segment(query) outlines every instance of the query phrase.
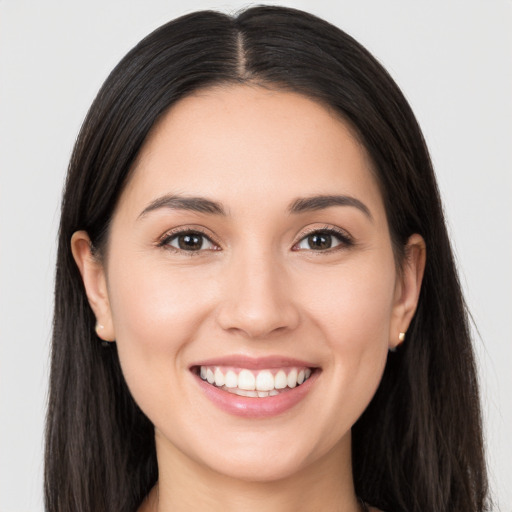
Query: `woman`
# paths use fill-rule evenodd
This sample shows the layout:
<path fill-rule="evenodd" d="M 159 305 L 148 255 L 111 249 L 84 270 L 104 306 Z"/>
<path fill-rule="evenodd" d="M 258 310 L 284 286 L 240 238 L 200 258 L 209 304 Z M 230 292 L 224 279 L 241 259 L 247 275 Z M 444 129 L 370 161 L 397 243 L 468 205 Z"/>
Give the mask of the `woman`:
<path fill-rule="evenodd" d="M 412 112 L 394 82 L 369 53 L 342 31 L 304 12 L 260 6 L 233 17 L 211 12 L 194 13 L 169 23 L 148 36 L 123 59 L 104 84 L 85 121 L 72 158 L 63 201 L 56 284 L 56 304 L 46 456 L 47 510 L 253 510 L 294 510 L 479 511 L 488 509 L 477 383 L 465 311 L 428 152 Z"/>

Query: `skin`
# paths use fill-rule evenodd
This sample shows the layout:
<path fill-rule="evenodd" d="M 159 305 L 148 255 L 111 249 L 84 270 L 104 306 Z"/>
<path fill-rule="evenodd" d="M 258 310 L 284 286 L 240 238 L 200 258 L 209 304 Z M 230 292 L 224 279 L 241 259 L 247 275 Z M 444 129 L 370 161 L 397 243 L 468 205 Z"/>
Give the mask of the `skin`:
<path fill-rule="evenodd" d="M 226 86 L 201 91 L 176 103 L 153 129 L 142 150 L 113 217 L 106 253 L 101 262 L 91 255 L 87 232 L 74 233 L 71 246 L 104 340 L 116 340 L 124 376 L 136 402 L 155 425 L 160 480 L 140 509 L 160 512 L 197 510 L 350 511 L 360 510 L 353 488 L 350 446 L 350 429 L 369 403 L 381 379 L 389 349 L 399 344 L 399 332 L 405 332 L 416 308 L 425 260 L 425 245 L 419 234 L 409 238 L 402 272 L 397 272 L 382 198 L 365 151 L 347 124 L 320 104 L 298 94 L 247 86 Z M 196 361 L 235 354 L 256 357 L 277 355 L 302 359 L 322 369 L 307 397 L 285 413 L 269 418 L 243 418 L 221 411 L 204 396 L 188 367 Z M 166 194 L 204 197 L 221 204 L 227 215 L 221 215 L 160 207 L 141 215 L 151 202 Z M 315 195 L 347 195 L 365 204 L 369 214 L 350 204 L 290 214 L 289 206 L 295 199 Z M 177 237 L 161 244 L 167 233 L 177 228 L 200 230 L 212 241 L 203 238 L 203 249 L 194 251 L 177 250 Z M 340 230 L 351 242 L 333 236 L 331 249 L 311 248 L 308 232 L 328 229 Z"/>

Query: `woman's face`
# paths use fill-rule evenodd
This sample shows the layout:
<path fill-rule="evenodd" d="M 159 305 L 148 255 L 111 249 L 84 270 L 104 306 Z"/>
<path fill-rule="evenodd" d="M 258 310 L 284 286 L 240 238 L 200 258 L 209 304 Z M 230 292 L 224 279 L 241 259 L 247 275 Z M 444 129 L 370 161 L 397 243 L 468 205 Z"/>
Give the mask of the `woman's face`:
<path fill-rule="evenodd" d="M 178 459 L 234 477 L 261 481 L 286 477 L 320 461 L 350 459 L 350 429 L 370 401 L 381 379 L 389 347 L 398 343 L 399 331 L 405 331 L 415 306 L 421 273 L 412 262 L 401 275 L 397 274 L 383 202 L 365 150 L 345 123 L 318 103 L 298 94 L 245 86 L 229 86 L 201 91 L 176 103 L 160 121 L 144 145 L 114 215 L 104 263 L 90 272 L 80 262 L 80 235 L 72 242 L 98 322 L 105 326 L 100 336 L 116 340 L 123 373 L 134 399 L 155 426 L 159 458 Z"/>

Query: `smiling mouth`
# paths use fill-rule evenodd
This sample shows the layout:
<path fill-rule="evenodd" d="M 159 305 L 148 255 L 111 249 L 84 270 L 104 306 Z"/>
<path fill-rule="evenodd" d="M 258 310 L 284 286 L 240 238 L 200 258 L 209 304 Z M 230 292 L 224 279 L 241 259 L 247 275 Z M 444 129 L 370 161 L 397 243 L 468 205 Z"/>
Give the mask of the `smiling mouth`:
<path fill-rule="evenodd" d="M 315 369 L 307 367 L 289 367 L 278 369 L 270 369 L 252 370 L 244 368 L 213 366 L 196 366 L 191 370 L 205 382 L 226 392 L 245 397 L 262 398 L 275 396 L 300 386 L 314 373 Z"/>

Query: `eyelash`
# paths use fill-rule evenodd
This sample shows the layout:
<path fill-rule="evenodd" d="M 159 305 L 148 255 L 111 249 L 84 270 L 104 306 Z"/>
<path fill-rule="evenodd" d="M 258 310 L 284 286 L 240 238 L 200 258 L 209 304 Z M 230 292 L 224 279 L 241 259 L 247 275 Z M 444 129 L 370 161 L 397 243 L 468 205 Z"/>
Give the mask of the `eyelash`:
<path fill-rule="evenodd" d="M 206 250 L 211 251 L 216 251 L 220 250 L 220 245 L 212 239 L 212 237 L 200 229 L 196 228 L 188 228 L 184 227 L 169 231 L 159 239 L 156 246 L 170 250 L 174 252 L 191 256 L 197 255 Z M 311 229 L 301 234 L 301 238 L 293 245 L 292 250 L 297 251 L 308 250 L 313 253 L 322 254 L 329 253 L 346 248 L 348 248 L 354 245 L 354 240 L 348 233 L 343 230 L 334 228 L 330 226 L 323 226 L 325 227 Z M 180 236 L 185 235 L 198 236 L 206 240 L 216 248 L 210 249 L 187 250 L 172 246 L 169 244 Z M 301 249 L 297 247 L 311 235 L 324 235 L 336 238 L 339 243 L 333 247 L 321 250 L 307 249 Z"/>
<path fill-rule="evenodd" d="M 214 241 L 211 236 L 200 229 L 196 228 L 178 228 L 168 232 L 161 237 L 157 244 L 157 246 L 173 251 L 177 253 L 184 254 L 191 256 L 196 255 L 205 250 L 206 249 L 192 250 L 187 250 L 174 247 L 169 244 L 180 236 L 186 235 L 197 236 L 207 240 L 207 241 L 217 248 L 213 249 L 208 249 L 206 250 L 213 251 L 221 250 L 219 244 Z"/>
<path fill-rule="evenodd" d="M 336 238 L 339 242 L 339 245 L 322 250 L 317 250 L 309 249 L 310 252 L 320 254 L 330 253 L 339 250 L 348 248 L 354 245 L 354 240 L 346 231 L 330 226 L 325 226 L 321 228 L 313 228 L 302 233 L 300 240 L 291 248 L 298 251 L 308 249 L 295 249 L 298 245 L 304 241 L 309 237 L 313 235 L 325 235 Z"/>

